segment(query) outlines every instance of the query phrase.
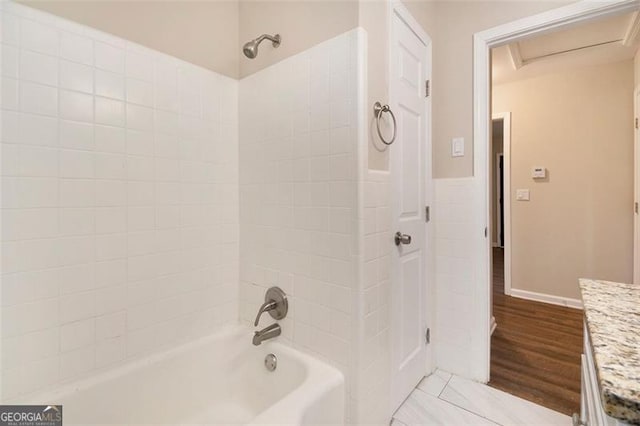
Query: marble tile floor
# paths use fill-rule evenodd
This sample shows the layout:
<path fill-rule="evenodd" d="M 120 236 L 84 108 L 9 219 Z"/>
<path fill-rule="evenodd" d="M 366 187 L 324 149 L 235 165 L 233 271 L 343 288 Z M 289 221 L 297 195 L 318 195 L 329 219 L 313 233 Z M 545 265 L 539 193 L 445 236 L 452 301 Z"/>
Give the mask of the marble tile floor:
<path fill-rule="evenodd" d="M 570 426 L 572 422 L 570 417 L 488 386 L 437 370 L 433 374 L 423 379 L 394 415 L 391 426 L 436 425 L 456 426 L 475 425 L 483 425 Z"/>

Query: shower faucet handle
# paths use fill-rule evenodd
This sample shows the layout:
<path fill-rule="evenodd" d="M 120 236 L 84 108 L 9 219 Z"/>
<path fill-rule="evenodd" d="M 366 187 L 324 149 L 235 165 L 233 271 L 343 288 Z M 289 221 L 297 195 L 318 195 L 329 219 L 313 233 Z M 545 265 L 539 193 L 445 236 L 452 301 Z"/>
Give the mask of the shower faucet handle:
<path fill-rule="evenodd" d="M 268 289 L 265 295 L 265 301 L 259 309 L 253 325 L 258 326 L 260 318 L 264 312 L 269 312 L 272 318 L 279 320 L 285 318 L 288 311 L 288 302 L 286 294 L 278 287 L 275 286 Z"/>
<path fill-rule="evenodd" d="M 258 326 L 261 315 L 265 312 L 269 312 L 276 308 L 276 302 L 272 301 L 267 301 L 263 303 L 261 307 L 260 307 L 254 322 L 254 326 Z"/>

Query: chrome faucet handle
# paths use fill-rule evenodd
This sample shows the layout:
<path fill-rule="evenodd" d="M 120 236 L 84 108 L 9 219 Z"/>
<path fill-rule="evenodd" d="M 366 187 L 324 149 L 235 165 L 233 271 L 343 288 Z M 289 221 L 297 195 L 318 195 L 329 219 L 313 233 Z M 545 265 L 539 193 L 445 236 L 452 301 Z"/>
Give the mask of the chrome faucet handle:
<path fill-rule="evenodd" d="M 258 312 L 254 322 L 254 326 L 258 326 L 261 315 L 265 312 L 271 311 L 272 310 L 276 308 L 276 302 L 274 301 L 265 301 L 260 308 Z"/>
<path fill-rule="evenodd" d="M 254 322 L 254 326 L 258 326 L 261 315 L 265 312 L 269 312 L 272 318 L 279 320 L 284 318 L 288 311 L 288 302 L 286 294 L 279 288 L 274 286 L 268 289 L 265 295 L 265 301 L 260 308 Z"/>

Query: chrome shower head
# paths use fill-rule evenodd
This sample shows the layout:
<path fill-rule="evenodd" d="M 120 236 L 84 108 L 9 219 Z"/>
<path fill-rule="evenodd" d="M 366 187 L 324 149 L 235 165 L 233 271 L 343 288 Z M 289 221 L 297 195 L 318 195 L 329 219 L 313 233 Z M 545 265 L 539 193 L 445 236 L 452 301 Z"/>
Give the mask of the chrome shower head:
<path fill-rule="evenodd" d="M 277 48 L 280 44 L 281 40 L 280 34 L 276 34 L 273 36 L 266 34 L 264 34 L 259 37 L 248 42 L 243 46 L 243 52 L 248 59 L 253 59 L 257 56 L 258 52 L 258 47 L 261 42 L 266 39 L 272 41 L 273 48 Z"/>

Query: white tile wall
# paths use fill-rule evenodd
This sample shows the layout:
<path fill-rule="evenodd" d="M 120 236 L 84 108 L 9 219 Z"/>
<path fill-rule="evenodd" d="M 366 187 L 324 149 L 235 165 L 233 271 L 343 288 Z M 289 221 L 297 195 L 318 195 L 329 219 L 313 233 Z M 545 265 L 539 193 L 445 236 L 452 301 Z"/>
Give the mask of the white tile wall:
<path fill-rule="evenodd" d="M 391 230 L 391 201 L 389 173 L 369 170 L 361 181 L 360 234 L 362 250 L 360 258 L 361 274 L 356 302 L 359 306 L 358 325 L 358 335 L 359 353 L 356 364 L 358 381 L 356 390 L 353 396 L 358 424 L 384 425 L 390 422 L 391 416 L 389 400 L 391 383 L 390 370 L 391 362 L 390 329 L 391 320 L 389 306 L 391 288 L 390 284 L 391 252 L 392 242 L 390 238 Z"/>
<path fill-rule="evenodd" d="M 357 250 L 359 165 L 358 156 L 359 107 L 358 38 L 362 36 L 358 29 L 323 43 L 242 80 L 240 84 L 240 215 L 241 245 L 240 268 L 240 310 L 243 321 L 252 321 L 268 287 L 279 285 L 290 296 L 290 314 L 281 323 L 285 340 L 338 366 L 346 373 L 348 392 L 352 393 L 354 376 L 351 370 L 356 352 L 354 299 L 357 289 L 358 254 Z M 260 328 L 270 324 L 272 320 L 268 315 L 263 317 Z"/>
<path fill-rule="evenodd" d="M 364 32 L 358 29 L 328 41 L 247 78 L 238 83 L 116 38 L 21 7 L 4 5 L 2 41 L 2 223 L 3 227 L 2 340 L 3 395 L 7 398 L 78 377 L 205 331 L 226 319 L 252 320 L 268 286 L 279 285 L 290 295 L 290 316 L 282 322 L 284 341 L 337 365 L 347 374 L 348 418 L 353 422 L 388 423 L 389 353 L 389 187 L 387 173 L 365 173 L 364 72 Z M 224 296 L 216 307 L 213 290 Z M 238 120 L 242 130 L 238 152 Z M 261 327 L 272 322 L 265 316 Z M 238 115 L 238 85 L 241 108 Z"/>
<path fill-rule="evenodd" d="M 469 243 L 477 240 L 484 226 L 476 223 L 477 219 L 473 213 L 479 211 L 475 199 L 474 178 L 461 178 L 459 179 L 434 179 L 435 201 L 434 218 L 436 226 L 436 313 L 437 321 L 433 336 L 437 367 L 474 380 L 482 380 L 478 367 L 483 362 L 481 337 L 471 333 L 479 321 L 486 320 L 479 311 L 476 301 L 479 296 L 477 292 L 475 262 L 473 256 L 473 245 Z"/>
<path fill-rule="evenodd" d="M 2 113 L 1 150 L 2 208 L 2 398 L 7 399 L 38 390 L 150 352 L 180 340 L 203 334 L 220 323 L 237 321 L 238 275 L 238 117 L 237 82 L 128 42 L 13 3 L 1 3 Z M 293 278 L 283 274 L 284 286 L 291 289 Z"/>

